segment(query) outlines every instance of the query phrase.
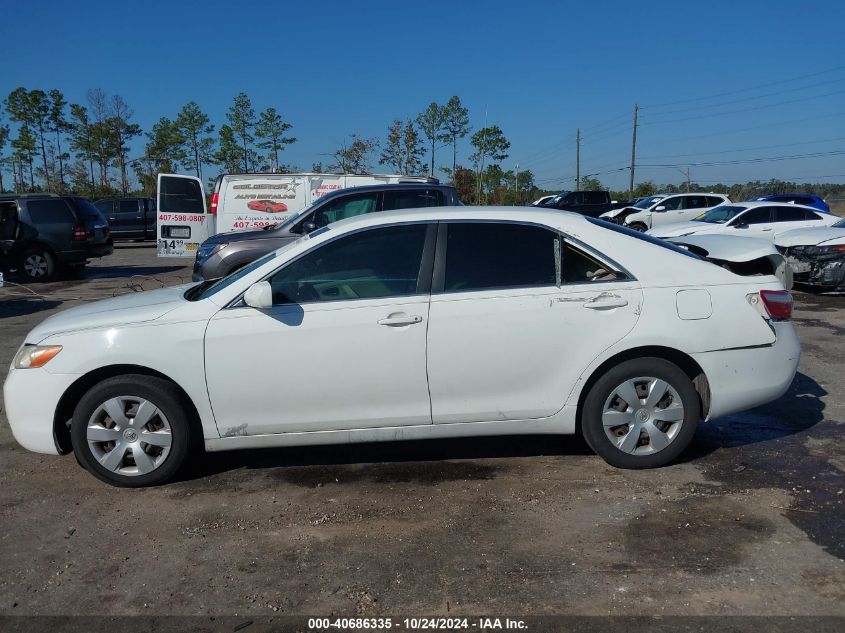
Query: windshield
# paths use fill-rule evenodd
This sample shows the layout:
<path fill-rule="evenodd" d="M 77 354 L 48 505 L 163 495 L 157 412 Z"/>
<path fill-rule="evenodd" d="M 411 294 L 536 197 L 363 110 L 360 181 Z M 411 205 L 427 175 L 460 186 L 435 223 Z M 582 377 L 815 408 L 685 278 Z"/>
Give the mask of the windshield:
<path fill-rule="evenodd" d="M 844 219 L 838 221 L 832 225 L 833 227 L 840 228 L 845 228 L 845 218 L 842 218 Z"/>
<path fill-rule="evenodd" d="M 724 224 L 738 214 L 746 209 L 746 207 L 738 206 L 722 205 L 713 208 L 695 218 L 694 221 L 719 224 Z"/>
<path fill-rule="evenodd" d="M 208 298 L 239 280 L 250 273 L 304 241 L 310 239 L 313 235 L 323 233 L 324 229 L 301 237 L 291 242 L 238 270 L 225 277 L 204 281 L 188 290 L 185 295 L 186 300 L 197 301 Z"/>
<path fill-rule="evenodd" d="M 646 209 L 650 207 L 656 203 L 664 198 L 666 196 L 651 196 L 641 200 L 633 205 L 634 208 L 642 209 Z"/>

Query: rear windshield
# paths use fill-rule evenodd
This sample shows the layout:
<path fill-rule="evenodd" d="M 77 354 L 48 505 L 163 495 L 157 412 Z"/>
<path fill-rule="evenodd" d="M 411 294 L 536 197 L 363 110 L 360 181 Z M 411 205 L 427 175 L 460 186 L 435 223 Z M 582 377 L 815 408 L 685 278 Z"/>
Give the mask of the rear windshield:
<path fill-rule="evenodd" d="M 584 217 L 588 222 L 606 229 L 658 246 L 695 259 L 701 259 L 701 258 L 685 249 L 671 243 L 663 240 L 632 229 L 596 218 L 588 217 Z"/>
<path fill-rule="evenodd" d="M 70 199 L 79 217 L 88 222 L 96 224 L 107 224 L 106 220 L 99 209 L 92 203 L 88 200 L 84 198 L 77 198 L 75 197 Z"/>

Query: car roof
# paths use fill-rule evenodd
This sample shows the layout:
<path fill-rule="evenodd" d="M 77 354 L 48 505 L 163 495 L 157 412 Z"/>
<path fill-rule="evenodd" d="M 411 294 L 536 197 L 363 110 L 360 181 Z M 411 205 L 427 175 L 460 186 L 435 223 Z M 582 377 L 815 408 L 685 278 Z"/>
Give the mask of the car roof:
<path fill-rule="evenodd" d="M 563 228 L 572 228 L 583 227 L 587 222 L 585 215 L 544 207 L 527 206 L 523 207 L 511 206 L 448 206 L 446 207 L 426 207 L 414 209 L 396 210 L 365 214 L 342 220 L 328 225 L 328 229 L 351 229 L 407 222 L 458 221 L 492 221 L 534 223 Z"/>
<path fill-rule="evenodd" d="M 816 208 L 805 205 L 790 203 L 756 200 L 754 201 L 747 201 L 732 203 L 726 206 L 742 206 L 749 209 L 763 206 L 770 207 L 797 208 L 808 210 L 817 213 L 820 211 Z"/>

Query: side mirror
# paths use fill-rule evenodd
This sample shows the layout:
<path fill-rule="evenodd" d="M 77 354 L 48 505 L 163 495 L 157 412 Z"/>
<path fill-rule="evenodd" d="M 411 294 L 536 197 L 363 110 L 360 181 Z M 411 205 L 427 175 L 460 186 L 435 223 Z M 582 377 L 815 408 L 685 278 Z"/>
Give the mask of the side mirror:
<path fill-rule="evenodd" d="M 660 205 L 660 206 L 655 207 L 654 211 L 661 212 L 666 210 L 666 208 L 664 205 Z"/>
<path fill-rule="evenodd" d="M 273 304 L 271 284 L 267 281 L 260 281 L 249 287 L 243 298 L 246 305 L 258 309 L 271 308 Z"/>
<path fill-rule="evenodd" d="M 312 222 L 308 221 L 310 222 L 305 222 L 302 226 L 303 234 L 307 234 L 314 231 L 318 228 L 316 224 Z"/>

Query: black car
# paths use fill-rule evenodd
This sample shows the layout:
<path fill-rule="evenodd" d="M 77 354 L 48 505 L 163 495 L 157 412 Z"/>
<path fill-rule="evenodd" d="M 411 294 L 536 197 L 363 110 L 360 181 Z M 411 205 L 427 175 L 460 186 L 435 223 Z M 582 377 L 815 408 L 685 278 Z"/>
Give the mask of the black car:
<path fill-rule="evenodd" d="M 113 239 L 129 239 L 156 240 L 156 202 L 153 198 L 137 197 L 126 197 L 124 198 L 111 198 L 97 200 L 94 204 L 108 221 Z"/>
<path fill-rule="evenodd" d="M 539 206 L 574 212 L 590 217 L 596 217 L 608 211 L 625 206 L 627 203 L 612 202 L 609 191 L 563 191 Z"/>
<path fill-rule="evenodd" d="M 97 208 L 87 199 L 75 196 L 60 196 L 52 194 L 28 194 L 24 195 L 0 195 L 0 268 L 7 270 L 16 270 L 26 279 L 32 281 L 45 281 L 54 276 L 60 269 L 82 269 L 89 259 L 106 256 L 113 252 L 113 244 L 108 224 Z"/>
<path fill-rule="evenodd" d="M 461 205 L 454 187 L 430 183 L 400 183 L 346 188 L 327 194 L 283 223 L 252 231 L 239 231 L 217 234 L 208 239 L 198 248 L 192 278 L 198 281 L 223 277 L 257 259 L 314 230 L 343 219 L 366 213 L 398 209 Z"/>

